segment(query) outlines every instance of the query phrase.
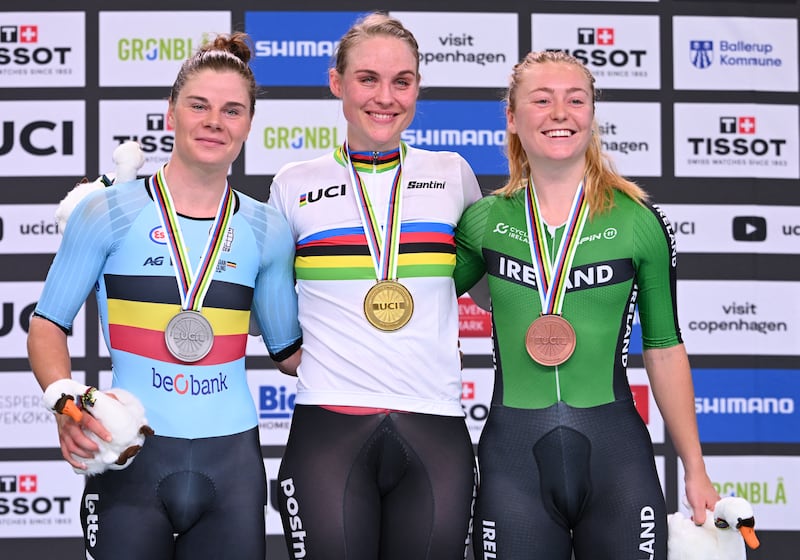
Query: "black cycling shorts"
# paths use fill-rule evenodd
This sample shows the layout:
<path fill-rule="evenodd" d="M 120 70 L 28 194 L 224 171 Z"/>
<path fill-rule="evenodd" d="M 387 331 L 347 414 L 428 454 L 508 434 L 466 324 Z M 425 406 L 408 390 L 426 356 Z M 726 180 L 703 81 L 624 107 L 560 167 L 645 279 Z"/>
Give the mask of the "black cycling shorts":
<path fill-rule="evenodd" d="M 320 407 L 297 405 L 294 411 L 290 435 L 279 472 L 277 497 L 290 559 L 337 560 L 463 560 L 468 545 L 475 484 L 475 462 L 473 449 L 464 418 L 413 413 L 393 412 L 364 415 L 341 414 Z"/>
<path fill-rule="evenodd" d="M 570 560 L 573 553 L 576 560 L 665 560 L 667 537 L 665 502 L 654 460 L 653 447 L 646 427 L 630 399 L 590 408 L 574 408 L 562 403 L 540 410 L 519 409 L 493 404 L 479 444 L 480 483 L 476 508 L 473 545 L 476 560 Z"/>
<path fill-rule="evenodd" d="M 81 506 L 81 520 L 88 560 L 185 560 L 210 559 L 264 560 L 266 555 L 265 508 L 267 501 L 266 477 L 260 447 L 258 429 L 254 429 L 237 434 L 212 438 L 190 439 L 150 436 L 130 466 L 123 470 L 106 472 L 94 477 L 88 477 Z"/>

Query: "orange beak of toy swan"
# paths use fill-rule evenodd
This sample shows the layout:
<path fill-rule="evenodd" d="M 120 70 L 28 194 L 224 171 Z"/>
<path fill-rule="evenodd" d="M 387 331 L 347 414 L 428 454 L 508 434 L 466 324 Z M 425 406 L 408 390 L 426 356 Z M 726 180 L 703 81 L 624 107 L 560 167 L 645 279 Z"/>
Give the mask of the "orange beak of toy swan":
<path fill-rule="evenodd" d="M 72 398 L 67 395 L 63 395 L 56 404 L 55 408 L 56 412 L 70 416 L 76 422 L 80 422 L 83 413 L 77 406 Z"/>
<path fill-rule="evenodd" d="M 745 526 L 743 526 L 739 529 L 747 546 L 752 549 L 757 549 L 760 545 L 759 539 L 757 537 L 754 528 Z"/>

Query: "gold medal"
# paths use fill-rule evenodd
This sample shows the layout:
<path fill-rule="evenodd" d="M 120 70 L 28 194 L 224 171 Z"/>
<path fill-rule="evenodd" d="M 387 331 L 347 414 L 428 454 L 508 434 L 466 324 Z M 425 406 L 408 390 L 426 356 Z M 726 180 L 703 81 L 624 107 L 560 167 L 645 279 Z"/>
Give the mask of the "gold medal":
<path fill-rule="evenodd" d="M 576 335 L 574 329 L 568 321 L 559 315 L 545 314 L 537 318 L 530 326 L 526 334 L 525 345 L 527 351 L 531 358 L 538 363 L 545 366 L 554 366 L 561 365 L 569 359 L 574 351 L 576 344 Z"/>
<path fill-rule="evenodd" d="M 369 323 L 379 330 L 388 331 L 395 331 L 407 324 L 413 314 L 413 299 L 409 290 L 399 282 L 390 280 L 386 280 L 378 282 L 370 288 L 364 299 L 364 313 Z"/>

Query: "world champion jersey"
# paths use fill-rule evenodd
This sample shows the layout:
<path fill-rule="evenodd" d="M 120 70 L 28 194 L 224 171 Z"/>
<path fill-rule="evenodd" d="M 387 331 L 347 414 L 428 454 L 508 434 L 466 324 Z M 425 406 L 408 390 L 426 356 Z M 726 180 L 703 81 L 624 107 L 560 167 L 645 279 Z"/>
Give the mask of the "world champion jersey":
<path fill-rule="evenodd" d="M 397 279 L 412 293 L 413 313 L 409 322 L 399 330 L 387 332 L 373 327 L 364 316 L 364 298 L 377 279 L 350 178 L 350 171 L 340 149 L 316 159 L 285 165 L 273 180 L 269 202 L 287 218 L 296 244 L 295 271 L 297 282 L 300 321 L 303 331 L 303 357 L 298 371 L 297 404 L 377 407 L 452 416 L 463 416 L 458 338 L 458 310 L 452 275 L 455 259 L 454 228 L 464 209 L 482 196 L 477 181 L 467 162 L 457 153 L 427 151 L 405 146 L 401 179 L 402 212 Z M 354 156 L 361 179 L 380 221 L 385 219 L 389 191 L 398 166 L 398 159 L 364 161 Z"/>
<path fill-rule="evenodd" d="M 569 274 L 561 315 L 572 324 L 576 334 L 576 347 L 571 357 L 560 366 L 543 366 L 532 360 L 525 348 L 526 331 L 542 311 L 527 235 L 525 211 L 525 189 L 508 198 L 492 195 L 475 204 L 466 212 L 457 229 L 458 260 L 455 272 L 458 293 L 468 289 L 486 270 L 491 294 L 496 377 L 493 402 L 516 408 L 545 408 L 561 400 L 574 407 L 589 407 L 611 402 L 631 395 L 626 373 L 629 343 L 636 305 L 640 318 L 644 348 L 671 347 L 681 342 L 676 309 L 676 257 L 675 240 L 667 219 L 657 207 L 641 205 L 619 191 L 615 191 L 614 208 L 586 220 Z M 564 225 L 546 232 L 550 255 L 555 255 L 565 229 Z"/>
<path fill-rule="evenodd" d="M 286 359 L 301 344 L 292 270 L 294 247 L 285 219 L 266 205 L 235 191 L 236 207 L 228 226 L 210 287 L 202 304 L 202 314 L 212 325 L 215 340 L 209 355 L 189 365 L 170 356 L 163 333 L 169 320 L 181 310 L 180 294 L 164 231 L 144 178 L 91 193 L 79 203 L 70 218 L 35 312 L 67 330 L 93 287 L 96 292 L 100 321 L 113 365 L 113 385 L 130 391 L 143 402 L 149 423 L 157 435 L 187 438 L 211 437 L 242 432 L 257 425 L 256 412 L 246 379 L 245 355 L 251 307 L 273 359 Z M 196 268 L 214 220 L 178 217 L 192 272 Z"/>

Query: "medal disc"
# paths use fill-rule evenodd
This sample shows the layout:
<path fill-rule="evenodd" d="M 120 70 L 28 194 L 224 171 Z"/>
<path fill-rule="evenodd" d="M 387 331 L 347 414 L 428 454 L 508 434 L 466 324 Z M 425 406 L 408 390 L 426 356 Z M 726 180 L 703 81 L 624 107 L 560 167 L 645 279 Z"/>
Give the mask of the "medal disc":
<path fill-rule="evenodd" d="M 526 349 L 531 358 L 538 363 L 545 366 L 554 366 L 562 364 L 570 358 L 576 346 L 576 335 L 574 329 L 568 321 L 559 315 L 547 314 L 540 316 L 532 323 L 527 332 L 525 342 Z"/>
<path fill-rule="evenodd" d="M 206 318 L 198 311 L 183 310 L 172 318 L 167 325 L 165 331 L 165 339 L 168 350 L 178 360 L 185 362 L 195 362 L 206 356 L 213 346 L 214 338 L 212 326 Z"/>
<path fill-rule="evenodd" d="M 369 323 L 379 330 L 390 331 L 397 330 L 407 324 L 413 314 L 413 300 L 411 294 L 407 288 L 398 282 L 388 280 L 379 282 L 370 288 L 364 300 L 364 313 Z"/>

